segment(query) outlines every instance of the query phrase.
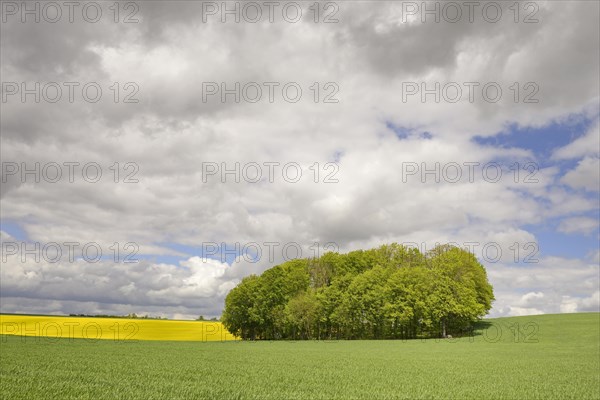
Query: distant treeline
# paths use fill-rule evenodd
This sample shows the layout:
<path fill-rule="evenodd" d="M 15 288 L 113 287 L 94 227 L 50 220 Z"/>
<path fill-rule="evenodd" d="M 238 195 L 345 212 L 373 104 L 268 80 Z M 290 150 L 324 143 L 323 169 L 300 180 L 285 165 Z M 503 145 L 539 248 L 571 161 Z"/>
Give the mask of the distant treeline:
<path fill-rule="evenodd" d="M 197 321 L 201 321 L 218 322 L 219 320 L 219 318 L 215 317 L 208 319 L 206 318 L 202 315 L 201 315 L 195 320 Z"/>
<path fill-rule="evenodd" d="M 126 315 L 106 315 L 100 314 L 96 315 L 80 314 L 69 314 L 69 316 L 74 317 L 81 317 L 104 318 L 116 318 L 137 319 L 147 319 L 160 320 L 164 320 L 168 319 L 165 317 L 155 316 L 157 317 L 147 315 L 139 316 L 134 313 Z"/>
<path fill-rule="evenodd" d="M 391 243 L 375 249 L 354 251 L 347 254 L 327 253 L 319 258 L 291 260 L 267 270 L 259 276 L 253 275 L 246 278 L 227 295 L 222 320 L 228 331 L 244 339 L 391 339 L 425 337 L 443 337 L 448 334 L 459 335 L 470 330 L 474 322 L 487 314 L 494 299 L 493 290 L 488 281 L 486 271 L 473 254 L 451 245 L 441 245 L 424 254 L 417 249 Z"/>
<path fill-rule="evenodd" d="M 69 314 L 69 316 L 74 317 L 80 317 L 101 318 L 114 318 L 137 319 L 141 319 L 164 320 L 169 319 L 165 317 L 144 315 L 140 316 L 134 313 L 126 315 L 109 315 L 99 314 L 95 315 L 83 314 Z M 198 321 L 219 322 L 219 318 L 215 317 L 208 319 L 201 315 L 195 320 Z"/>

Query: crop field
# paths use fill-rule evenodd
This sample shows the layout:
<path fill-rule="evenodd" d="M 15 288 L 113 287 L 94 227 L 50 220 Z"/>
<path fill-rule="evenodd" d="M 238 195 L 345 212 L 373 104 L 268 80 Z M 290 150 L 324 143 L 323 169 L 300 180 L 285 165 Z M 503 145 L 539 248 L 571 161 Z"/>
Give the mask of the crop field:
<path fill-rule="evenodd" d="M 224 341 L 205 342 L 36 338 L 3 335 L 1 339 L 0 381 L 2 399 L 30 399 L 34 398 L 123 399 L 193 398 L 220 399 L 455 399 L 469 398 L 498 399 L 600 399 L 600 313 L 583 313 L 490 319 L 479 325 L 473 336 L 451 339 L 364 341 L 280 341 L 276 342 Z"/>
<path fill-rule="evenodd" d="M 98 340 L 111 340 L 115 341 L 132 340 L 205 341 L 218 341 L 235 340 L 234 336 L 227 331 L 220 322 L 141 319 L 110 318 L 71 317 L 49 316 L 35 316 L 0 314 L 0 333 L 4 335 L 13 335 L 56 338 Z"/>

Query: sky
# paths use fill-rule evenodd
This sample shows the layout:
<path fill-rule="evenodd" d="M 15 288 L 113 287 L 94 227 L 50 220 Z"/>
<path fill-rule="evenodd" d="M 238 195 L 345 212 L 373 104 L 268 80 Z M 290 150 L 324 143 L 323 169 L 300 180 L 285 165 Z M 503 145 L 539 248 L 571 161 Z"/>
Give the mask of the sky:
<path fill-rule="evenodd" d="M 72 8 L 58 3 L 3 2 L 0 28 L 2 99 L 0 113 L 2 175 L 0 212 L 2 255 L 0 270 L 0 311 L 4 313 L 77 314 L 145 314 L 184 319 L 221 316 L 225 296 L 243 277 L 261 272 L 290 258 L 371 248 L 394 242 L 429 250 L 437 243 L 453 243 L 471 249 L 485 267 L 497 297 L 489 316 L 600 311 L 600 213 L 600 60 L 599 3 L 594 1 L 459 2 L 346 1 L 326 2 L 237 2 L 157 1 L 76 3 Z"/>

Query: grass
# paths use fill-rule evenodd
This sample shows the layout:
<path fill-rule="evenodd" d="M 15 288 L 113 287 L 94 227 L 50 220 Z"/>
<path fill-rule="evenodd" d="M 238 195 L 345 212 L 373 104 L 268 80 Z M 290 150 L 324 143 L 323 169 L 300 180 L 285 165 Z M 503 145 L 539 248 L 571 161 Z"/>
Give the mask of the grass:
<path fill-rule="evenodd" d="M 206 342 L 128 341 L 69 339 L 39 339 L 5 335 L 0 340 L 0 367 L 1 397 L 8 399 L 33 399 L 38 398 L 117 399 L 201 398 L 214 399 L 433 399 L 600 399 L 600 313 L 583 313 L 492 319 L 479 326 L 480 332 L 473 337 L 447 340 L 294 342 Z"/>

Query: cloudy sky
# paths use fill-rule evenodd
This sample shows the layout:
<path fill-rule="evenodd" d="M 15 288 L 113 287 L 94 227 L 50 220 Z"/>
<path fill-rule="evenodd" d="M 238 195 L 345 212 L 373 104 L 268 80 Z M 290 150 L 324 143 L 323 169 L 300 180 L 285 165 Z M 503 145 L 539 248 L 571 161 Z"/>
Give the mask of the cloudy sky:
<path fill-rule="evenodd" d="M 225 295 L 243 277 L 299 255 L 305 257 L 332 249 L 342 252 L 397 242 L 428 249 L 437 243 L 452 242 L 471 248 L 487 269 L 496 294 L 492 316 L 599 310 L 599 151 L 599 3 L 595 1 L 465 2 L 417 2 L 383 1 L 291 2 L 238 2 L 160 1 L 77 3 L 71 8 L 60 2 L 2 2 L 0 73 L 2 84 L 1 123 L 1 312 L 66 314 L 73 313 L 147 314 L 181 318 L 221 315 Z"/>

